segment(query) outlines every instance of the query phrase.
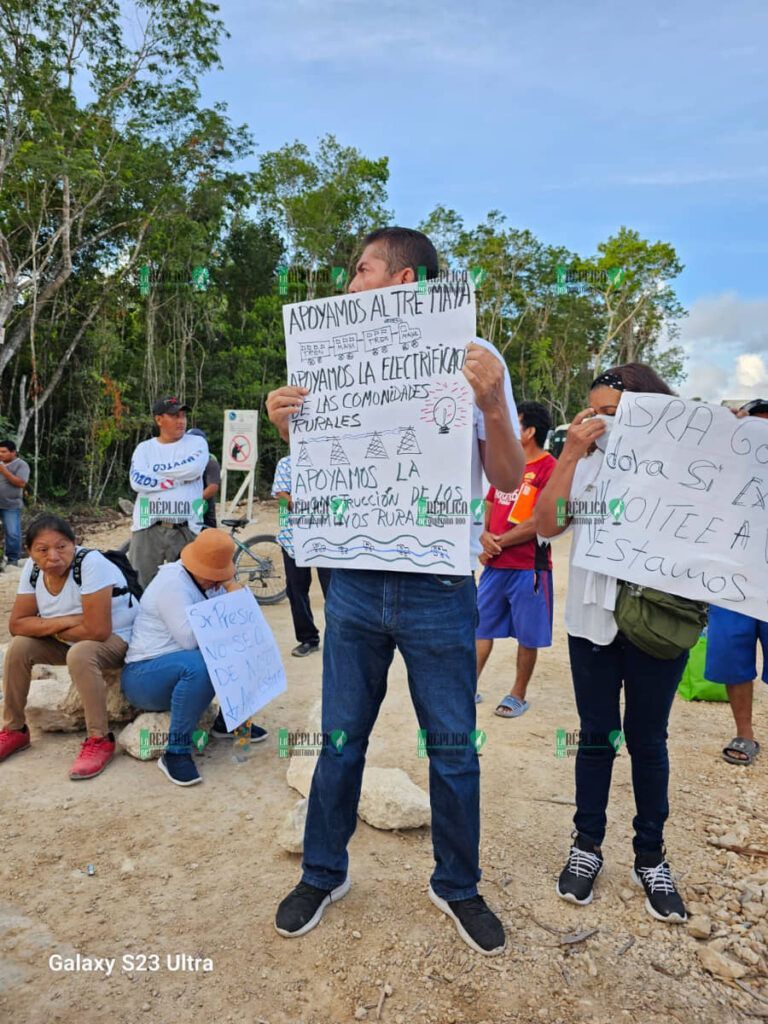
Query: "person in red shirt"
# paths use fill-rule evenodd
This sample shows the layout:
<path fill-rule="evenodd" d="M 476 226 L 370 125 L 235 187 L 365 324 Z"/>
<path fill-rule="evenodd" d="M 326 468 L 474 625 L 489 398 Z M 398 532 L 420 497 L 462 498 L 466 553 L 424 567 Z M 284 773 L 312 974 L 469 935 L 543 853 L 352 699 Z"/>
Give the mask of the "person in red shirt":
<path fill-rule="evenodd" d="M 552 566 L 550 545 L 538 543 L 533 520 L 533 508 L 558 461 L 542 447 L 553 424 L 545 406 L 535 402 L 522 402 L 518 407 L 522 445 L 527 460 L 522 483 L 514 493 L 501 492 L 491 487 L 486 498 L 486 528 L 480 539 L 484 550 L 479 559 L 484 566 L 478 588 L 479 623 L 476 632 L 477 672 L 478 680 L 491 652 L 495 639 L 513 637 L 518 640 L 516 679 L 511 692 L 502 699 L 494 711 L 497 716 L 510 718 L 522 715 L 529 707 L 525 694 L 535 666 L 538 648 L 551 646 L 553 613 Z"/>

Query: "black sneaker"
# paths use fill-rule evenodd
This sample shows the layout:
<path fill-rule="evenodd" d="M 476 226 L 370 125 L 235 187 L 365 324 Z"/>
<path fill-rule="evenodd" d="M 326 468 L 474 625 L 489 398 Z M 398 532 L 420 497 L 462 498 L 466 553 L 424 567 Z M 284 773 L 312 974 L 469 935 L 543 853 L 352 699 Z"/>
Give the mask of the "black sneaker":
<path fill-rule="evenodd" d="M 319 642 L 313 643 L 304 642 L 301 643 L 291 651 L 292 656 L 299 657 L 304 657 L 320 650 L 320 646 Z"/>
<path fill-rule="evenodd" d="M 312 930 L 321 920 L 326 906 L 341 899 L 349 891 L 350 882 L 348 877 L 342 885 L 332 890 L 324 890 L 303 882 L 299 883 L 280 904 L 276 913 L 275 926 L 278 933 L 286 937 L 298 937 Z"/>
<path fill-rule="evenodd" d="M 644 888 L 646 895 L 645 905 L 648 912 L 658 920 L 671 923 L 684 923 L 688 917 L 684 903 L 675 886 L 671 870 L 665 858 L 664 850 L 652 852 L 636 854 L 632 877 L 634 882 Z"/>
<path fill-rule="evenodd" d="M 234 733 L 227 730 L 226 724 L 222 713 L 220 710 L 210 730 L 211 735 L 217 738 L 233 739 Z M 267 730 L 251 723 L 251 743 L 258 743 L 266 740 L 269 734 Z"/>
<path fill-rule="evenodd" d="M 559 877 L 556 887 L 557 894 L 564 899 L 580 905 L 587 905 L 592 901 L 594 884 L 604 865 L 604 860 L 600 849 L 576 836 L 569 854 L 569 858 Z"/>
<path fill-rule="evenodd" d="M 191 786 L 203 781 L 190 754 L 178 754 L 166 752 L 159 758 L 158 767 L 170 781 L 179 786 Z"/>
<path fill-rule="evenodd" d="M 498 955 L 504 952 L 506 941 L 503 925 L 496 915 L 490 910 L 481 896 L 477 895 L 467 899 L 451 901 L 444 900 L 436 894 L 430 885 L 428 892 L 429 897 L 434 904 L 455 922 L 458 933 L 465 942 L 478 953 L 489 956 Z"/>

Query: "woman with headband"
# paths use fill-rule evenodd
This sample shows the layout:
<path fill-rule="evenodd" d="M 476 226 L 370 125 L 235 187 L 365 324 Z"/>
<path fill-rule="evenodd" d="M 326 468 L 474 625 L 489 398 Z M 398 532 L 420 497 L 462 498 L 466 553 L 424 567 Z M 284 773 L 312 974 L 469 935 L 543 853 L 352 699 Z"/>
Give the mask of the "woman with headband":
<path fill-rule="evenodd" d="M 669 660 L 658 659 L 639 649 L 618 630 L 614 615 L 618 580 L 574 566 L 571 559 L 565 616 L 575 697 L 580 720 L 580 742 L 576 757 L 576 809 L 571 851 L 557 883 L 558 896 L 584 906 L 592 901 L 594 882 L 604 866 L 602 850 L 613 763 L 622 737 L 620 698 L 622 686 L 625 693 L 623 732 L 631 762 L 635 803 L 633 880 L 645 889 L 647 911 L 658 920 L 682 924 L 688 917 L 665 856 L 663 829 L 669 812 L 668 799 L 669 764 L 667 748 L 667 727 L 673 699 L 687 660 L 687 652 Z M 596 481 L 617 407 L 624 391 L 667 394 L 673 393 L 656 372 L 644 364 L 628 363 L 605 372 L 592 381 L 588 408 L 578 413 L 571 424 L 558 464 L 535 509 L 535 520 L 540 537 L 549 539 L 573 527 L 572 554 L 584 523 L 562 515 L 563 502 L 591 502 L 597 499 Z"/>

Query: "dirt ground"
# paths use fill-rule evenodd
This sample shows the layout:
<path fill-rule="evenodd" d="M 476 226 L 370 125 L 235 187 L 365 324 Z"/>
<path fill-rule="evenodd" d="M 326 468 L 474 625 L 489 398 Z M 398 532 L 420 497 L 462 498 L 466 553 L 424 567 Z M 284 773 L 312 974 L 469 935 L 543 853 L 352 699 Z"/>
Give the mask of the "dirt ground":
<path fill-rule="evenodd" d="M 712 919 L 714 944 L 747 970 L 739 982 L 718 980 L 701 967 L 701 939 L 651 919 L 629 879 L 633 806 L 628 755 L 621 749 L 615 768 L 604 871 L 591 907 L 575 908 L 555 896 L 555 881 L 569 846 L 574 759 L 555 756 L 556 729 L 578 730 L 562 624 L 568 539 L 555 541 L 556 637 L 553 648 L 542 653 L 530 690 L 531 710 L 519 720 L 503 721 L 492 710 L 514 676 L 515 642 L 498 642 L 482 681 L 478 723 L 489 735 L 482 752 L 482 892 L 504 920 L 509 936 L 506 955 L 485 959 L 471 952 L 425 895 L 432 862 L 429 829 L 391 834 L 360 824 L 351 844 L 351 891 L 307 937 L 281 939 L 273 928 L 274 907 L 299 878 L 300 859 L 277 846 L 274 832 L 299 795 L 285 784 L 286 761 L 277 757 L 277 729 L 301 730 L 320 692 L 320 657 L 290 658 L 294 641 L 287 602 L 264 610 L 284 655 L 289 689 L 259 716 L 271 735 L 241 767 L 232 763 L 226 741 L 212 741 L 200 761 L 204 784 L 185 791 L 170 785 L 154 765 L 119 756 L 102 777 L 87 783 L 69 782 L 66 771 L 82 740 L 78 735 L 33 734 L 33 747 L 0 766 L 0 1020 L 23 1024 L 155 1021 L 170 1024 L 188 1020 L 253 1024 L 331 1024 L 365 1019 L 393 1024 L 494 1024 L 498 1022 L 719 1024 L 768 1018 L 767 947 L 768 859 L 720 849 L 711 843 L 729 833 L 741 845 L 768 851 L 768 753 L 750 769 L 728 766 L 719 751 L 734 732 L 728 705 L 675 703 L 670 731 L 672 774 L 668 853 L 690 907 Z M 399 657 L 370 747 L 369 764 L 404 768 L 415 782 L 427 788 L 427 761 L 417 756 L 417 727 Z M 49 967 L 50 955 L 74 956 L 117 957 L 113 973 L 57 973 Z M 85 536 L 89 546 L 114 547 L 128 534 L 127 519 L 121 525 Z M 762 686 L 754 708 L 758 734 L 768 745 L 768 695 Z M 212 960 L 213 971 L 170 971 L 182 953 Z M 6 623 L 16 579 L 0 575 L 0 622 Z M 138 954 L 159 956 L 159 971 L 121 970 Z M 264 503 L 252 532 L 274 531 L 275 508 Z M 312 603 L 322 623 L 322 597 L 315 586 Z"/>

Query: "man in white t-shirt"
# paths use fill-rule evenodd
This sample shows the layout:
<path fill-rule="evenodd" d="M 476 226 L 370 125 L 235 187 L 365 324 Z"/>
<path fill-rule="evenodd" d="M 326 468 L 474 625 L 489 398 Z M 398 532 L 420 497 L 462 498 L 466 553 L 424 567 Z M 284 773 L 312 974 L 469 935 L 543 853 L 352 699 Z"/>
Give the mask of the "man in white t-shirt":
<path fill-rule="evenodd" d="M 134 506 L 129 558 L 137 572 L 143 589 L 149 585 L 161 564 L 177 560 L 182 548 L 199 533 L 203 523 L 205 504 L 203 497 L 203 475 L 209 460 L 208 444 L 204 437 L 187 433 L 187 413 L 191 408 L 174 397 L 166 397 L 155 402 L 152 409 L 158 435 L 140 443 L 134 451 L 130 469 L 130 486 L 139 494 Z"/>
<path fill-rule="evenodd" d="M 287 938 L 303 935 L 318 923 L 326 906 L 344 896 L 349 889 L 347 844 L 355 829 L 366 747 L 387 687 L 387 674 L 396 648 L 406 661 L 411 694 L 430 761 L 430 794 L 435 869 L 428 892 L 433 903 L 453 920 L 461 937 L 471 948 L 488 956 L 502 953 L 505 946 L 504 927 L 479 894 L 479 768 L 475 708 L 476 674 L 475 648 L 476 594 L 473 577 L 334 568 L 325 611 L 326 630 L 323 654 L 323 734 L 344 737 L 344 743 L 324 744 L 312 781 L 305 832 L 302 880 L 277 908 L 276 929 Z M 526 460 L 516 433 L 517 419 L 506 367 L 493 346 L 479 339 L 468 340 L 464 374 L 474 393 L 474 433 L 471 460 L 472 499 L 483 499 L 482 473 L 500 490 L 515 491 L 521 479 Z M 350 293 L 415 282 L 422 267 L 427 279 L 438 276 L 438 259 L 433 244 L 422 232 L 401 228 L 386 228 L 368 234 L 349 289 Z M 285 386 L 267 396 L 268 416 L 287 441 L 289 417 L 299 411 L 307 390 Z M 473 555 L 480 552 L 481 521 L 471 537 Z"/>

